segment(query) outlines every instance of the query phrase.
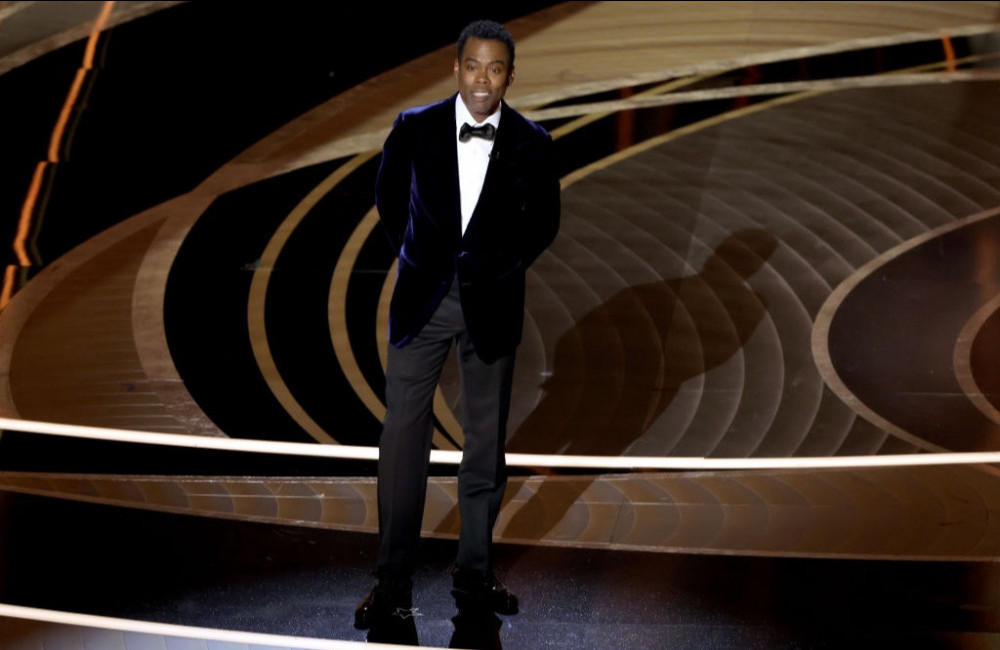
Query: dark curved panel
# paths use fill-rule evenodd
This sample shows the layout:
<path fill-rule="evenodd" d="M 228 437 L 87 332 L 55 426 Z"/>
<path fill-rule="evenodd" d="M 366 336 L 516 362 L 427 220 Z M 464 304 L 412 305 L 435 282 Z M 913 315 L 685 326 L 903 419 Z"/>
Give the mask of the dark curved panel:
<path fill-rule="evenodd" d="M 1000 250 L 1000 218 L 992 217 L 939 235 L 885 263 L 864 279 L 844 299 L 830 324 L 829 347 L 832 364 L 847 387 L 874 411 L 900 427 L 935 445 L 958 451 L 993 450 L 1000 448 L 1000 429 L 974 407 L 954 376 L 952 359 L 958 335 L 974 313 L 1000 291 L 1000 274 L 996 273 L 993 256 L 984 256 L 982 252 Z"/>
<path fill-rule="evenodd" d="M 274 397 L 264 380 L 253 354 L 248 326 L 247 304 L 253 273 L 266 246 L 278 226 L 295 206 L 335 165 L 325 164 L 264 181 L 223 195 L 213 203 L 191 229 L 176 257 L 168 278 L 164 306 L 164 322 L 168 342 L 175 365 L 188 390 L 202 409 L 228 436 L 305 442 L 312 440 L 292 419 Z"/>

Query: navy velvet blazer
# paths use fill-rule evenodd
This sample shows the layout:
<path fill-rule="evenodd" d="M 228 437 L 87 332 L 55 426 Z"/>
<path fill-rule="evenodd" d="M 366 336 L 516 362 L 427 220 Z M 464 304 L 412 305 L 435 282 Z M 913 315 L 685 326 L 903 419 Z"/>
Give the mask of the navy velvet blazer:
<path fill-rule="evenodd" d="M 381 219 L 399 259 L 397 279 L 390 306 L 389 342 L 399 348 L 414 338 L 433 313 L 457 276 L 465 322 L 478 356 L 488 363 L 515 350 L 522 336 L 526 269 L 553 240 L 559 227 L 560 199 L 551 136 L 543 129 L 504 104 L 480 198 L 463 237 L 461 229 L 454 97 L 400 113 L 385 143 L 376 186 L 376 203 Z"/>

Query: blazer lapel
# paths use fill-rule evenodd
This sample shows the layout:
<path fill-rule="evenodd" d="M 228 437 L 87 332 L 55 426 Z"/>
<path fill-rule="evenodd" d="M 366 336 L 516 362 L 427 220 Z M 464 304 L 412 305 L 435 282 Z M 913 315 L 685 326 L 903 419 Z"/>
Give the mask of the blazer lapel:
<path fill-rule="evenodd" d="M 442 163 L 442 171 L 440 191 L 449 193 L 448 200 L 450 205 L 449 218 L 456 233 L 461 234 L 461 211 L 460 188 L 457 151 L 457 140 L 455 134 L 455 108 L 454 103 L 457 99 L 457 92 L 450 101 L 444 101 L 440 113 L 440 122 L 434 131 L 441 134 L 432 146 L 439 147 Z"/>

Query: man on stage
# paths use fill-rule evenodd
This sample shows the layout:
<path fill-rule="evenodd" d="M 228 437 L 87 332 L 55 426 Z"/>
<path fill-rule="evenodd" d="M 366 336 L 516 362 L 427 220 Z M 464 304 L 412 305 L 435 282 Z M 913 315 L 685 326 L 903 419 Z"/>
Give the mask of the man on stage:
<path fill-rule="evenodd" d="M 561 203 L 550 135 L 501 101 L 514 78 L 514 41 L 504 26 L 491 21 L 476 21 L 461 32 L 454 69 L 459 93 L 449 99 L 400 113 L 385 143 L 376 186 L 376 204 L 383 224 L 400 261 L 391 303 L 386 386 L 387 413 L 380 439 L 378 486 L 380 538 L 375 587 L 355 612 L 355 626 L 362 629 L 393 616 L 408 616 L 412 607 L 411 589 L 424 506 L 433 426 L 432 398 L 452 341 L 456 342 L 461 372 L 465 443 L 458 473 L 458 495 L 461 526 L 452 592 L 460 612 L 517 613 L 518 599 L 495 578 L 492 561 L 492 535 L 507 481 L 504 449 L 515 352 L 522 334 L 526 269 L 556 237 Z"/>

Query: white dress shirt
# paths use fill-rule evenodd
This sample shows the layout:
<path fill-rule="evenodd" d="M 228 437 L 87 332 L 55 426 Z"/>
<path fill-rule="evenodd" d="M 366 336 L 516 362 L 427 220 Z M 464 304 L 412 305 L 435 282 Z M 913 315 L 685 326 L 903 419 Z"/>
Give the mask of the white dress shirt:
<path fill-rule="evenodd" d="M 456 123 L 455 138 L 457 145 L 461 208 L 461 227 L 464 234 L 477 204 L 483 185 L 489 163 L 494 141 L 478 137 L 469 138 L 467 142 L 462 142 L 458 139 L 459 131 L 463 124 L 478 126 L 488 123 L 498 129 L 501 112 L 499 108 L 483 122 L 477 122 L 470 113 L 459 95 L 456 99 Z"/>

